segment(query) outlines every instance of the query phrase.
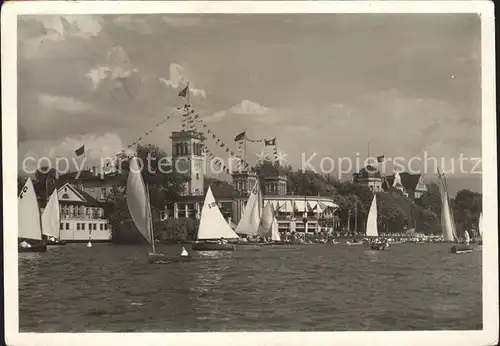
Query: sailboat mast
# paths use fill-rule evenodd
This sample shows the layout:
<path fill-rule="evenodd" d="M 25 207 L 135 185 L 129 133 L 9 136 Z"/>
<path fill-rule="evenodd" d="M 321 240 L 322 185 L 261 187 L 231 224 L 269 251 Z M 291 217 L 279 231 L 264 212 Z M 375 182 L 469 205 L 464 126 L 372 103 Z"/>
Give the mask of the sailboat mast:
<path fill-rule="evenodd" d="M 147 217 L 147 222 L 148 224 L 146 225 L 150 235 L 152 250 L 152 252 L 155 253 L 155 241 L 154 237 L 152 221 L 151 214 L 150 202 L 149 193 L 149 188 L 147 182 L 146 185 L 146 201 L 145 206 L 146 210 L 145 210 Z"/>

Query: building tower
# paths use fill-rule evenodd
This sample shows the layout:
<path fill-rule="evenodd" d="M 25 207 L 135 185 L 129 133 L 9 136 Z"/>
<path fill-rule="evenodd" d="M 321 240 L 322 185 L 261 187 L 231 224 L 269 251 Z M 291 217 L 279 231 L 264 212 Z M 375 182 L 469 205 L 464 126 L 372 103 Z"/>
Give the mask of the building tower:
<path fill-rule="evenodd" d="M 256 172 L 248 171 L 234 171 L 232 175 L 234 188 L 238 191 L 245 194 L 249 194 L 257 181 L 258 177 Z"/>
<path fill-rule="evenodd" d="M 192 130 L 188 131 L 172 132 L 172 156 L 173 170 L 186 176 L 188 179 L 184 187 L 183 195 L 204 195 L 204 180 L 203 175 L 205 163 L 205 159 L 204 146 L 203 142 L 205 138 L 202 133 Z"/>

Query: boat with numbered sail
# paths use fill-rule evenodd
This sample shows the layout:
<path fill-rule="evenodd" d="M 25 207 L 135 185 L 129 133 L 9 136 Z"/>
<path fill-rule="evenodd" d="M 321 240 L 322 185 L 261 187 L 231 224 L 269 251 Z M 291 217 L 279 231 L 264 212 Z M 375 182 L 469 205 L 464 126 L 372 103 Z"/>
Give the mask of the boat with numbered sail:
<path fill-rule="evenodd" d="M 155 245 L 152 219 L 150 203 L 148 187 L 144 182 L 138 162 L 138 160 L 135 156 L 131 158 L 129 166 L 129 173 L 127 178 L 126 197 L 128 208 L 132 219 L 136 227 L 139 232 L 151 247 L 151 252 L 148 253 L 148 263 L 168 263 L 189 261 L 193 258 L 186 253 L 184 247 L 181 255 L 169 255 L 156 252 Z"/>
<path fill-rule="evenodd" d="M 251 191 L 247 202 L 245 206 L 244 211 L 240 220 L 235 230 L 237 235 L 242 235 L 246 238 L 244 242 L 238 242 L 239 245 L 254 245 L 261 242 L 255 239 L 258 235 L 258 231 L 262 216 L 262 208 L 263 200 L 259 180 L 257 179 Z"/>
<path fill-rule="evenodd" d="M 209 186 L 206 194 L 204 203 L 201 212 L 200 224 L 197 232 L 196 241 L 192 245 L 192 249 L 195 251 L 235 251 L 235 245 L 228 242 L 230 240 L 235 241 L 238 239 L 238 235 L 233 231 L 221 213 L 214 197 L 210 186 Z"/>
<path fill-rule="evenodd" d="M 378 230 L 378 215 L 377 200 L 377 196 L 375 193 L 369 210 L 367 218 L 366 229 L 366 237 L 371 238 L 374 242 L 369 243 L 372 250 L 376 250 L 383 251 L 387 249 L 389 245 L 386 241 L 382 242 L 378 242 L 379 233 Z"/>
<path fill-rule="evenodd" d="M 42 231 L 43 235 L 47 238 L 47 245 L 66 245 L 66 242 L 60 239 L 61 235 L 60 230 L 61 230 L 60 223 L 60 211 L 59 200 L 57 190 L 55 188 L 42 214 Z"/>
<path fill-rule="evenodd" d="M 444 242 L 452 242 L 457 243 L 450 248 L 450 252 L 457 254 L 468 253 L 473 252 L 473 249 L 466 240 L 463 244 L 458 243 L 459 240 L 456 232 L 455 223 L 452 210 L 450 206 L 450 202 L 448 192 L 445 175 L 438 170 L 438 184 L 440 192 L 442 205 L 441 210 L 441 224 L 443 235 Z"/>
<path fill-rule="evenodd" d="M 43 240 L 40 213 L 37 198 L 31 178 L 28 178 L 19 195 L 18 200 L 18 237 L 19 241 L 18 248 L 18 252 L 44 252 L 47 250 L 47 246 Z"/>

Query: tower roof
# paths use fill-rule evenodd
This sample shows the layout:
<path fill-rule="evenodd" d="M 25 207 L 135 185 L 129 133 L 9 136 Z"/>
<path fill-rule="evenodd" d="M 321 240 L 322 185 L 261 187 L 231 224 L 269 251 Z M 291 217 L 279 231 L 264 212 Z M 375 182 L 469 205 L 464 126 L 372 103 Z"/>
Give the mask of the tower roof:
<path fill-rule="evenodd" d="M 375 167 L 371 165 L 367 165 L 366 167 L 360 170 L 358 174 L 355 175 L 359 178 L 381 178 L 381 174 L 380 173 Z"/>

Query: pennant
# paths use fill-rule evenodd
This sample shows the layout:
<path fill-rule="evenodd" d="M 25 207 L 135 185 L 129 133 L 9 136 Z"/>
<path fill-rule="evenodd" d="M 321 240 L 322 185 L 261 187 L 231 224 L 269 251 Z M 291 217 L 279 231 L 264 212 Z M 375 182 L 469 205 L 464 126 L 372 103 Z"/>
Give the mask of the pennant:
<path fill-rule="evenodd" d="M 76 156 L 80 156 L 84 154 L 85 148 L 83 144 L 81 147 L 75 150 L 75 152 Z"/>
<path fill-rule="evenodd" d="M 385 155 L 382 155 L 377 157 L 377 162 L 380 163 L 384 162 L 385 158 Z"/>
<path fill-rule="evenodd" d="M 178 96 L 181 97 L 187 97 L 189 90 L 189 82 L 186 87 L 182 90 L 179 92 Z M 187 108 L 187 104 L 186 107 L 184 108 Z"/>
<path fill-rule="evenodd" d="M 271 146 L 276 145 L 276 137 L 270 140 L 264 140 L 265 146 Z"/>
<path fill-rule="evenodd" d="M 239 141 L 244 140 L 246 136 L 246 132 L 244 130 L 244 132 L 237 134 L 234 139 L 235 142 Z"/>

